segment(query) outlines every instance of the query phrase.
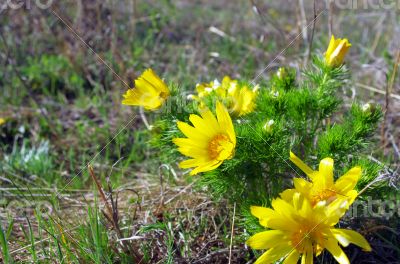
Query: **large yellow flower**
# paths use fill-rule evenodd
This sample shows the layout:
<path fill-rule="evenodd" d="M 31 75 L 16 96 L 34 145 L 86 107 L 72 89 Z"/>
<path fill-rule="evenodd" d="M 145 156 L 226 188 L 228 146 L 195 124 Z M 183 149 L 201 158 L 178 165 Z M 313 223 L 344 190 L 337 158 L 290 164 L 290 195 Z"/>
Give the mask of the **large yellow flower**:
<path fill-rule="evenodd" d="M 6 123 L 6 120 L 4 118 L 0 118 L 0 126 Z"/>
<path fill-rule="evenodd" d="M 142 106 L 148 110 L 155 110 L 161 107 L 166 99 L 170 96 L 170 92 L 167 86 L 157 75 L 152 69 L 146 69 L 143 73 L 139 78 L 135 80 L 135 88 L 129 90 L 123 95 L 124 99 L 121 103 L 125 105 Z"/>
<path fill-rule="evenodd" d="M 279 198 L 272 201 L 272 205 L 273 209 L 255 206 L 251 206 L 251 213 L 258 218 L 261 225 L 272 230 L 263 231 L 252 236 L 245 242 L 253 249 L 267 249 L 255 263 L 259 264 L 273 263 L 280 259 L 284 258 L 283 264 L 297 264 L 300 257 L 302 264 L 313 264 L 313 254 L 317 256 L 326 248 L 340 264 L 348 264 L 349 260 L 339 245 L 339 244 L 345 247 L 352 243 L 362 248 L 367 251 L 371 251 L 371 247 L 362 235 L 352 230 L 334 228 L 346 211 L 348 207 L 348 200 L 344 199 L 337 199 L 328 205 L 324 202 L 319 203 L 313 207 L 308 199 L 299 193 L 294 193 L 291 200 L 287 201 Z"/>
<path fill-rule="evenodd" d="M 327 64 L 333 67 L 335 67 L 339 66 L 343 64 L 344 58 L 351 46 L 351 43 L 346 39 L 337 39 L 332 35 L 328 48 L 325 54 L 325 60 Z"/>
<path fill-rule="evenodd" d="M 187 138 L 174 138 L 173 141 L 179 148 L 179 150 L 182 154 L 192 158 L 179 163 L 180 168 L 188 168 L 197 167 L 189 174 L 194 175 L 200 172 L 210 171 L 216 168 L 222 164 L 224 160 L 232 158 L 236 144 L 236 136 L 231 118 L 226 108 L 219 102 L 217 102 L 216 109 L 216 118 L 210 110 L 207 110 L 201 113 L 201 117 L 197 115 L 192 114 L 189 118 L 193 126 L 183 122 L 178 121 L 177 126 Z"/>
<path fill-rule="evenodd" d="M 229 76 L 225 76 L 220 84 L 218 80 L 208 83 L 201 83 L 196 86 L 197 95 L 192 95 L 191 98 L 197 100 L 202 108 L 204 105 L 204 99 L 210 96 L 214 96 L 217 100 L 221 101 L 228 107 L 229 111 L 238 116 L 241 116 L 250 113 L 254 111 L 255 105 L 255 100 L 258 93 L 258 86 L 256 86 L 252 89 L 250 89 L 245 85 L 239 85 L 237 80 L 232 80 Z"/>
<path fill-rule="evenodd" d="M 335 182 L 333 174 L 334 161 L 330 158 L 325 158 L 320 162 L 318 171 L 313 170 L 296 156 L 294 153 L 290 152 L 290 160 L 306 174 L 310 178 L 311 182 L 301 178 L 293 178 L 295 189 L 289 189 L 282 193 L 283 199 L 288 194 L 290 198 L 291 194 L 296 191 L 301 193 L 308 198 L 313 206 L 324 200 L 327 204 L 338 198 L 350 199 L 349 200 L 350 205 L 357 196 L 357 192 L 354 188 L 358 181 L 361 175 L 361 168 L 358 166 L 352 168 Z"/>

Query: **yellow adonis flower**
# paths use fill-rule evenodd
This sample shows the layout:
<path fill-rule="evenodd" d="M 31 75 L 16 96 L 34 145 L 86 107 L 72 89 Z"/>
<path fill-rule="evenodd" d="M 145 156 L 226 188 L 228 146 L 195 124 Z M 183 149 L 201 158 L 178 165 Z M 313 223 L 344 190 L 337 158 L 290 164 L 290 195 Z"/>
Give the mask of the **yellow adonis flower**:
<path fill-rule="evenodd" d="M 228 92 L 230 103 L 230 110 L 234 113 L 239 116 L 242 116 L 250 113 L 254 111 L 255 107 L 255 101 L 257 94 L 258 90 L 258 86 L 256 86 L 251 90 L 246 86 L 240 87 L 236 86 L 231 89 Z"/>
<path fill-rule="evenodd" d="M 221 83 L 217 80 L 215 80 L 209 83 L 201 83 L 196 85 L 196 88 L 197 96 L 193 96 L 192 94 L 191 98 L 192 98 L 199 101 L 205 97 L 210 95 L 214 93 L 219 99 L 223 99 L 226 98 L 228 90 L 232 89 L 232 88 L 237 86 L 237 82 L 236 80 L 232 80 L 229 76 L 225 76 L 222 81 L 222 83 Z"/>
<path fill-rule="evenodd" d="M 190 159 L 183 161 L 178 165 L 182 168 L 190 168 L 195 167 L 190 174 L 194 175 L 200 172 L 210 171 L 220 166 L 224 160 L 232 158 L 233 156 L 236 144 L 236 136 L 231 118 L 226 108 L 219 102 L 217 102 L 216 109 L 216 118 L 210 110 L 207 110 L 201 113 L 201 117 L 194 114 L 190 115 L 189 119 L 193 126 L 186 123 L 178 121 L 177 125 L 180 130 L 187 138 L 174 138 L 173 141 L 179 148 L 178 150 L 185 156 L 192 157 Z"/>
<path fill-rule="evenodd" d="M 124 99 L 121 103 L 125 105 L 141 106 L 148 110 L 155 110 L 161 107 L 166 99 L 170 96 L 170 92 L 167 86 L 157 75 L 152 69 L 146 69 L 143 73 L 139 78 L 135 80 L 135 88 L 129 90 L 123 95 Z"/>
<path fill-rule="evenodd" d="M 344 58 L 351 46 L 351 43 L 346 39 L 337 39 L 332 35 L 328 48 L 325 54 L 325 60 L 328 65 L 334 67 L 341 66 L 339 65 L 343 64 Z"/>
<path fill-rule="evenodd" d="M 191 98 L 198 101 L 201 107 L 204 107 L 204 103 L 203 100 L 205 97 L 215 95 L 216 99 L 221 101 L 228 107 L 229 111 L 238 116 L 241 116 L 250 113 L 254 111 L 255 105 L 255 101 L 258 91 L 258 86 L 256 86 L 252 89 L 250 89 L 246 86 L 240 86 L 237 80 L 232 80 L 229 76 L 225 76 L 220 84 L 218 80 L 208 83 L 201 83 L 196 86 L 197 95 L 191 95 Z"/>
<path fill-rule="evenodd" d="M 361 168 L 358 166 L 352 168 L 335 182 L 333 174 L 334 162 L 332 158 L 325 158 L 320 162 L 318 171 L 314 171 L 294 154 L 295 153 L 290 152 L 290 160 L 306 174 L 310 178 L 311 182 L 301 178 L 293 178 L 295 189 L 289 189 L 282 193 L 283 198 L 288 194 L 290 198 L 292 192 L 299 192 L 309 199 L 309 200 L 313 206 L 322 201 L 329 203 L 338 198 L 348 199 L 350 204 L 352 203 L 357 196 L 357 192 L 354 188 L 358 181 L 361 175 Z"/>
<path fill-rule="evenodd" d="M 0 126 L 6 123 L 6 120 L 4 118 L 0 118 Z"/>
<path fill-rule="evenodd" d="M 308 199 L 299 193 L 294 193 L 290 202 L 279 198 L 272 201 L 272 205 L 273 209 L 269 208 L 254 206 L 251 207 L 251 213 L 258 218 L 261 225 L 272 230 L 264 231 L 256 234 L 249 238 L 245 243 L 254 249 L 263 249 L 268 250 L 260 256 L 255 263 L 259 264 L 273 263 L 284 258 L 283 264 L 297 264 L 300 257 L 302 264 L 313 264 L 313 255 L 319 256 L 323 250 L 327 249 L 340 264 L 348 264 L 349 260 L 339 245 L 346 247 L 352 243 L 362 248 L 366 251 L 371 251 L 371 247 L 363 236 L 357 232 L 346 229 L 334 228 L 346 211 L 348 207 L 348 201 L 344 199 L 338 199 L 328 205 L 322 202 L 313 207 Z"/>

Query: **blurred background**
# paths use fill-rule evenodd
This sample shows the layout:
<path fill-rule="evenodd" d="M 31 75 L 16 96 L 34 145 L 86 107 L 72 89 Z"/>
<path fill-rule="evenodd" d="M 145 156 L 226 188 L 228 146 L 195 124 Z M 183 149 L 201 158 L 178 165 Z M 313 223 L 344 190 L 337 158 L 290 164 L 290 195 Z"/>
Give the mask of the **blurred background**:
<path fill-rule="evenodd" d="M 191 221 L 198 221 L 198 214 L 211 216 L 199 230 L 207 235 L 189 233 L 182 255 L 187 258 L 200 259 L 214 248 L 224 248 L 227 244 L 222 234 L 229 225 L 225 220 L 223 205 L 215 205 L 200 193 L 193 194 L 184 181 L 173 173 L 168 179 L 172 187 L 164 188 L 162 176 L 160 193 L 160 172 L 155 150 L 148 147 L 148 136 L 140 118 L 135 118 L 138 110 L 121 104 L 122 95 L 142 71 L 151 67 L 169 83 L 175 83 L 191 92 L 197 83 L 220 79 L 225 75 L 266 84 L 271 76 L 280 66 L 289 66 L 301 70 L 314 55 L 322 54 L 328 45 L 331 35 L 348 38 L 353 45 L 345 61 L 352 73 L 352 84 L 341 91 L 345 103 L 354 100 L 379 104 L 386 110 L 386 116 L 376 139 L 380 146 L 379 150 L 394 168 L 399 164 L 400 128 L 400 88 L 399 75 L 391 80 L 400 46 L 400 1 L 330 1 L 290 0 L 273 1 L 261 0 L 216 1 L 206 0 L 128 0 L 110 1 L 84 0 L 46 1 L 31 0 L 27 1 L 1 1 L 0 14 L 0 196 L 0 219 L 4 226 L 11 226 L 8 236 L 14 255 L 26 260 L 32 255 L 28 249 L 18 250 L 28 244 L 31 237 L 37 237 L 37 227 L 33 226 L 32 236 L 23 232 L 25 227 L 31 227 L 29 220 L 40 203 L 40 210 L 49 210 L 61 218 L 67 217 L 64 229 L 75 226 L 74 219 L 87 214 L 86 205 L 94 202 L 91 179 L 85 167 L 88 162 L 92 164 L 99 178 L 109 182 L 114 189 L 134 188 L 140 195 L 128 192 L 121 193 L 123 210 L 128 212 L 124 218 L 132 220 L 131 207 L 141 204 L 140 223 L 147 223 L 160 213 L 152 206 L 161 194 L 170 199 L 173 216 L 180 215 L 180 209 L 190 210 L 197 217 L 183 216 L 182 230 L 189 230 Z M 165 252 L 161 251 L 151 256 L 162 261 Z M 238 250 L 237 264 L 241 262 L 244 253 Z M 159 234 L 164 238 L 168 231 Z M 176 194 L 183 195 L 176 201 Z"/>

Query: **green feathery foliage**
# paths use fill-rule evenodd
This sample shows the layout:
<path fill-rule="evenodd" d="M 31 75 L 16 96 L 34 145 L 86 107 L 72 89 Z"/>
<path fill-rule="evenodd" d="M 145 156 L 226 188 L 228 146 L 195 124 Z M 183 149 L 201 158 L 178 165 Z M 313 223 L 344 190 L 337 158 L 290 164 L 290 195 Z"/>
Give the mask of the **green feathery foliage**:
<path fill-rule="evenodd" d="M 255 111 L 233 119 L 237 140 L 234 158 L 225 161 L 216 169 L 194 177 L 200 177 L 197 185 L 200 189 L 205 190 L 215 199 L 225 198 L 241 207 L 244 216 L 250 205 L 262 205 L 269 206 L 272 199 L 290 185 L 293 177 L 305 176 L 289 159 L 289 152 L 293 151 L 314 169 L 322 158 L 329 157 L 334 159 L 336 177 L 344 174 L 351 166 L 360 165 L 364 170 L 358 188 L 361 189 L 378 176 L 381 166 L 367 158 L 372 135 L 376 128 L 381 116 L 381 109 L 371 104 L 361 106 L 358 102 L 353 103 L 350 110 L 345 109 L 339 92 L 348 85 L 350 75 L 346 67 L 342 66 L 336 68 L 327 66 L 321 57 L 314 57 L 312 65 L 303 72 L 300 78 L 294 69 L 280 68 L 267 85 L 262 85 L 257 95 Z M 173 86 L 172 98 L 169 104 L 161 110 L 151 132 L 153 136 L 153 144 L 161 149 L 161 161 L 173 165 L 182 158 L 171 139 L 183 136 L 176 126 L 176 120 L 188 121 L 189 114 L 198 112 L 199 108 L 195 102 L 185 105 L 185 97 L 177 96 L 179 89 Z M 205 102 L 208 108 L 213 110 L 217 98 Z M 251 88 L 251 83 L 241 82 Z"/>

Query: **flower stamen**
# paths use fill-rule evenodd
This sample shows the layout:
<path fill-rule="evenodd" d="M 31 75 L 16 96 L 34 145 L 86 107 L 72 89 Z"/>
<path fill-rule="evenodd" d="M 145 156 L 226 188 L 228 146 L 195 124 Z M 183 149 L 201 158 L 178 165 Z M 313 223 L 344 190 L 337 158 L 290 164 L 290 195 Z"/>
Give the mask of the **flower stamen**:
<path fill-rule="evenodd" d="M 226 156 L 228 155 L 228 159 L 232 154 L 233 148 L 233 144 L 230 140 L 228 136 L 225 134 L 218 134 L 211 139 L 208 145 L 208 152 L 210 159 L 222 160 L 227 158 Z"/>

